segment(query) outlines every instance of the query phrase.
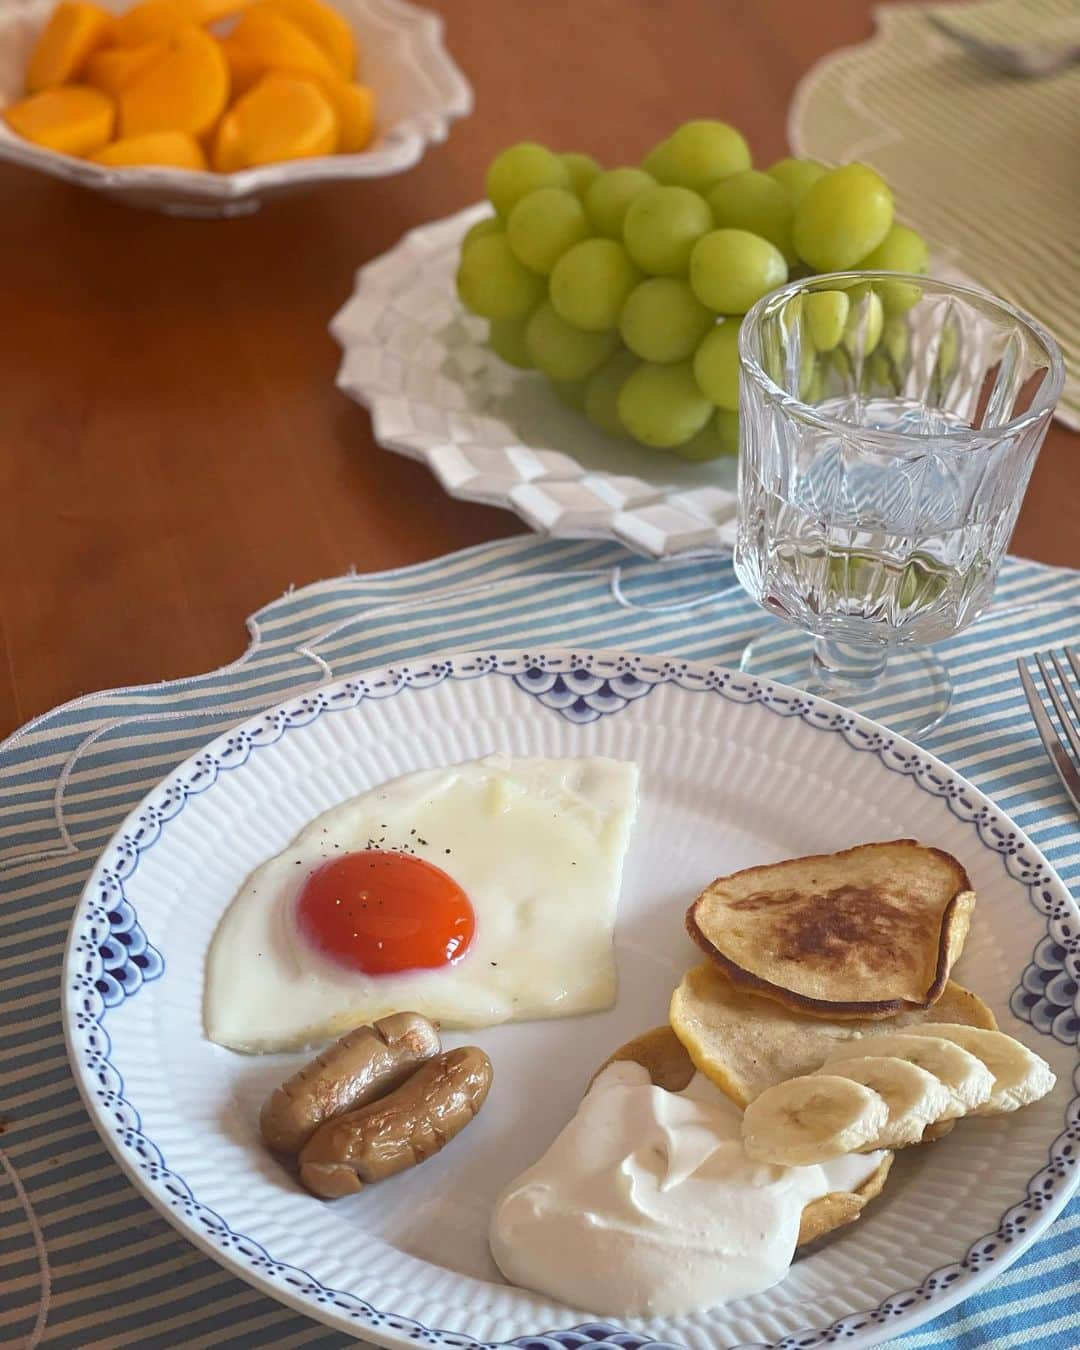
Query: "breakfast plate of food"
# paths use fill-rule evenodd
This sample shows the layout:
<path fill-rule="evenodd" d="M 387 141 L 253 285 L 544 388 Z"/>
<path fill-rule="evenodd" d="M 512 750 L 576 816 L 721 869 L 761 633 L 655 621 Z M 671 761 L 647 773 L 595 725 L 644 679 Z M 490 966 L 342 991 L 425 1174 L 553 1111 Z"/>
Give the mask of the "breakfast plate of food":
<path fill-rule="evenodd" d="M 1079 1119 L 1076 991 L 1080 913 L 1046 860 L 1000 810 L 944 764 L 880 726 L 809 695 L 708 664 L 624 654 L 552 651 L 452 654 L 337 681 L 243 723 L 179 767 L 137 807 L 102 854 L 73 917 L 63 977 L 64 1022 L 72 1068 L 95 1126 L 134 1185 L 195 1245 L 266 1293 L 340 1330 L 381 1345 L 571 1347 L 589 1341 L 715 1349 L 876 1344 L 930 1319 L 983 1286 L 1044 1232 L 1075 1188 Z"/>

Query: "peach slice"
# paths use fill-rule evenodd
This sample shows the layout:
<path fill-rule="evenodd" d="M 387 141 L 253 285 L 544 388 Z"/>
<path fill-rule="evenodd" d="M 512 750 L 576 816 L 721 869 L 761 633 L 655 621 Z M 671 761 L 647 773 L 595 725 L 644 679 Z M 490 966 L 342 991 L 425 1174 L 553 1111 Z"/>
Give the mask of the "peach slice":
<path fill-rule="evenodd" d="M 122 91 L 120 98 L 120 127 L 123 138 L 161 131 L 181 131 L 198 138 L 210 133 L 225 109 L 229 94 L 229 68 L 219 43 L 200 28 L 190 25 L 177 30 L 168 40 L 165 51 L 147 66 L 137 78 Z"/>
<path fill-rule="evenodd" d="M 212 160 L 214 169 L 224 173 L 273 162 L 332 154 L 337 148 L 339 136 L 338 118 L 330 101 L 312 79 L 288 74 L 269 74 L 237 101 L 221 121 L 215 141 Z"/>
<path fill-rule="evenodd" d="M 90 156 L 91 161 L 102 165 L 119 167 L 138 166 L 166 166 L 184 169 L 205 171 L 208 167 L 204 153 L 196 140 L 185 132 L 161 131 L 118 139 Z"/>
<path fill-rule="evenodd" d="M 338 153 L 357 153 L 367 148 L 373 136 L 375 103 L 374 91 L 366 86 L 340 81 L 324 87 L 324 91 L 334 107 L 339 121 L 340 133 Z"/>
<path fill-rule="evenodd" d="M 230 38 L 231 44 L 242 50 L 250 61 L 259 65 L 265 73 L 282 72 L 311 75 L 326 85 L 341 78 L 336 68 L 320 47 L 296 24 L 266 4 L 258 4 L 243 13 Z"/>
<path fill-rule="evenodd" d="M 189 24 L 205 26 L 239 11 L 247 6 L 253 0 L 144 0 L 113 20 L 112 41 L 121 46 L 135 46 L 151 41 L 168 37 L 179 28 Z"/>
<path fill-rule="evenodd" d="M 220 45 L 226 59 L 230 74 L 231 97 L 235 98 L 246 92 L 265 74 L 267 69 L 264 63 L 250 53 L 244 45 L 236 40 L 234 35 L 230 35 L 220 40 Z"/>
<path fill-rule="evenodd" d="M 96 5 L 75 0 L 65 0 L 56 7 L 34 46 L 27 68 L 26 89 L 31 94 L 69 82 L 78 75 L 90 54 L 104 40 L 112 22 L 112 16 Z"/>
<path fill-rule="evenodd" d="M 353 80 L 357 68 L 357 56 L 356 41 L 351 27 L 340 13 L 320 0 L 266 0 L 269 8 L 278 11 L 304 32 L 328 57 L 345 80 Z"/>
<path fill-rule="evenodd" d="M 98 89 L 81 85 L 68 85 L 41 91 L 9 106 L 2 114 L 9 126 L 19 135 L 30 141 L 57 152 L 75 156 L 84 156 L 99 150 L 111 137 L 115 120 L 115 108 L 112 100 Z"/>
<path fill-rule="evenodd" d="M 93 52 L 86 62 L 84 73 L 85 82 L 116 98 L 158 57 L 166 51 L 167 44 L 163 39 L 131 47 L 110 47 Z"/>

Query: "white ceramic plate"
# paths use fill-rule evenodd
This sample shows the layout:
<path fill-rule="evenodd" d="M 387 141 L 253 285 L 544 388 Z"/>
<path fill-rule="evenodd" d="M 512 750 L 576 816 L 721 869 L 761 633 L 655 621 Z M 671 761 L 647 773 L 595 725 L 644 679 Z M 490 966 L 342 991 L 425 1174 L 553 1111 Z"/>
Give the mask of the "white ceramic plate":
<path fill-rule="evenodd" d="M 102 855 L 73 918 L 63 980 L 64 1016 L 72 1067 L 96 1127 L 138 1188 L 196 1245 L 261 1289 L 325 1322 L 380 1344 L 468 1347 L 480 1342 L 578 1346 L 584 1339 L 672 1343 L 703 1350 L 819 1343 L 812 1335 L 864 1347 L 910 1329 L 978 1289 L 1043 1231 L 1075 1185 L 1075 1048 L 1050 1013 L 1065 954 L 1080 942 L 1080 914 L 1039 852 L 977 791 L 918 748 L 833 705 L 720 668 L 658 658 L 557 652 L 457 656 L 397 667 L 338 683 L 246 723 L 179 768 L 135 810 Z M 941 1144 L 900 1154 L 883 1197 L 855 1224 L 800 1261 L 775 1289 L 702 1315 L 613 1325 L 499 1282 L 484 1240 L 491 1202 L 501 1185 L 538 1156 L 573 1111 L 593 1070 L 616 1045 L 663 1020 L 670 990 L 697 954 L 682 931 L 684 905 L 714 875 L 757 862 L 907 835 L 956 853 L 970 872 L 980 900 L 958 976 L 990 1002 L 1002 1025 L 1051 1060 L 1059 1082 L 1050 1098 L 1016 1115 L 967 1121 Z M 303 1056 L 241 1057 L 206 1042 L 201 1025 L 203 961 L 211 935 L 234 891 L 256 863 L 285 846 L 309 818 L 345 797 L 402 773 L 499 751 L 520 755 L 610 754 L 639 762 L 644 796 L 626 869 L 616 937 L 620 994 L 610 1013 L 470 1033 L 493 1057 L 496 1085 L 476 1124 L 423 1168 L 333 1205 L 310 1198 L 259 1144 L 256 1123 L 260 1100 Z"/>
<path fill-rule="evenodd" d="M 512 369 L 485 346 L 486 323 L 464 312 L 453 286 L 461 238 L 470 225 L 491 211 L 483 204 L 409 232 L 392 250 L 359 270 L 353 295 L 330 324 L 343 353 L 336 384 L 371 411 L 375 437 L 383 447 L 424 461 L 450 495 L 512 509 L 536 531 L 556 537 L 609 537 L 650 556 L 668 556 L 701 549 L 730 548 L 734 542 L 736 459 L 692 463 L 600 432 L 580 413 L 560 405 L 540 374 Z"/>
<path fill-rule="evenodd" d="M 471 112 L 472 89 L 444 47 L 439 17 L 399 0 L 331 0 L 355 31 L 361 54 L 361 78 L 376 90 L 377 135 L 371 146 L 361 153 L 287 162 L 225 175 L 160 168 L 111 169 L 44 149 L 17 136 L 0 120 L 0 157 L 132 204 L 181 215 L 230 216 L 251 213 L 269 196 L 311 183 L 386 176 L 409 168 L 421 159 L 429 143 L 445 141 L 451 122 Z M 22 95 L 27 59 L 37 36 L 55 6 L 55 0 L 6 0 L 0 12 L 0 108 Z M 133 0 L 99 0 L 106 9 L 118 12 L 129 8 Z"/>

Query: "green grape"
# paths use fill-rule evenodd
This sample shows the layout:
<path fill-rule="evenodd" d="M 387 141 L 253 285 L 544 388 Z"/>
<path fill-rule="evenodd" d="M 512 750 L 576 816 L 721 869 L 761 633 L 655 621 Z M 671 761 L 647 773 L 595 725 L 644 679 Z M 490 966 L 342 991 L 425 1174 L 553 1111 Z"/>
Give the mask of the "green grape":
<path fill-rule="evenodd" d="M 803 297 L 802 314 L 815 348 L 822 352 L 831 351 L 843 338 L 850 311 L 850 301 L 847 292 L 832 290 L 805 293 Z"/>
<path fill-rule="evenodd" d="M 476 239 L 489 234 L 502 232 L 503 226 L 497 216 L 490 216 L 482 219 L 473 224 L 462 238 L 461 247 L 462 252 Z"/>
<path fill-rule="evenodd" d="M 571 178 L 568 169 L 559 157 L 541 145 L 531 142 L 521 142 L 504 150 L 493 160 L 488 169 L 485 182 L 486 195 L 500 216 L 505 219 L 521 198 L 542 187 L 571 188 Z"/>
<path fill-rule="evenodd" d="M 863 393 L 869 394 L 883 391 L 896 396 L 901 394 L 911 367 L 910 354 L 910 333 L 907 319 L 902 315 L 895 315 L 884 320 L 880 340 L 865 364 L 860 386 Z"/>
<path fill-rule="evenodd" d="M 796 206 L 812 185 L 826 173 L 825 167 L 816 161 L 809 159 L 785 158 L 776 162 L 766 172 L 787 191 L 793 206 Z"/>
<path fill-rule="evenodd" d="M 942 327 L 938 345 L 938 350 L 935 368 L 944 378 L 950 377 L 956 367 L 959 349 L 959 328 L 954 318 L 950 318 Z"/>
<path fill-rule="evenodd" d="M 603 172 L 600 164 L 592 157 L 586 154 L 569 151 L 558 156 L 566 168 L 570 177 L 572 188 L 579 198 L 583 199 L 590 185 Z"/>
<path fill-rule="evenodd" d="M 738 412 L 718 409 L 714 417 L 710 418 L 703 429 L 687 442 L 674 448 L 674 453 L 684 459 L 694 461 L 707 461 L 723 456 L 737 455 L 739 446 L 738 426 L 739 426 Z"/>
<path fill-rule="evenodd" d="M 912 273 L 926 273 L 929 268 L 930 256 L 927 244 L 917 232 L 899 223 L 894 223 L 881 243 L 858 263 L 859 270 L 876 270 Z M 876 287 L 886 314 L 901 314 L 911 308 L 921 296 L 921 289 L 912 283 L 898 282 L 881 282 Z"/>
<path fill-rule="evenodd" d="M 625 435 L 625 430 L 618 415 L 617 402 L 619 393 L 623 385 L 640 363 L 632 353 L 622 348 L 591 376 L 586 383 L 584 410 L 588 420 L 605 432 L 614 435 Z"/>
<path fill-rule="evenodd" d="M 802 401 L 813 404 L 821 401 L 824 385 L 823 365 L 827 358 L 821 356 L 815 350 L 812 343 L 807 341 L 801 344 L 798 395 Z"/>
<path fill-rule="evenodd" d="M 781 387 L 786 387 L 786 350 L 777 326 L 771 323 L 760 326 L 759 335 L 759 347 L 757 353 L 759 363 L 766 376 L 775 384 Z"/>
<path fill-rule="evenodd" d="M 657 186 L 656 180 L 644 170 L 630 167 L 618 167 L 602 174 L 589 185 L 585 198 L 585 205 L 591 223 L 597 234 L 621 241 L 624 217 L 631 203 L 638 195 L 650 188 Z"/>
<path fill-rule="evenodd" d="M 474 240 L 461 257 L 456 278 L 458 295 L 470 311 L 485 318 L 498 320 L 523 318 L 543 300 L 545 292 L 544 281 L 521 264 L 514 255 L 504 234 L 500 232 L 488 234 Z"/>
<path fill-rule="evenodd" d="M 739 413 L 719 408 L 715 417 L 715 425 L 726 454 L 737 455 L 740 447 L 740 426 Z"/>
<path fill-rule="evenodd" d="M 520 369 L 531 369 L 533 364 L 528 354 L 525 339 L 526 319 L 496 320 L 490 321 L 488 341 L 491 348 L 503 361 Z"/>
<path fill-rule="evenodd" d="M 711 120 L 694 120 L 684 124 L 651 151 L 642 166 L 663 184 L 683 187 L 702 192 L 721 179 L 751 168 L 752 161 L 747 143 L 738 131 L 723 122 Z"/>
<path fill-rule="evenodd" d="M 526 325 L 525 338 L 527 353 L 534 365 L 554 381 L 583 381 L 611 355 L 617 344 L 614 333 L 584 332 L 568 323 L 558 315 L 550 302 L 544 302 L 534 312 Z"/>
<path fill-rule="evenodd" d="M 740 322 L 736 319 L 728 319 L 710 331 L 696 351 L 693 362 L 694 375 L 701 390 L 710 401 L 721 408 L 733 411 L 739 407 L 739 370 L 738 341 Z"/>
<path fill-rule="evenodd" d="M 865 365 L 859 391 L 868 396 L 884 392 L 895 396 L 901 393 L 903 382 L 903 377 L 882 346 L 871 355 Z"/>
<path fill-rule="evenodd" d="M 552 271 L 549 288 L 551 305 L 563 321 L 589 333 L 602 333 L 616 328 L 623 303 L 641 278 L 622 245 L 613 240 L 594 238 L 577 243 L 562 256 Z"/>
<path fill-rule="evenodd" d="M 885 239 L 893 220 L 893 198 L 888 186 L 879 175 L 865 165 L 854 163 L 827 172 L 809 189 L 796 207 L 793 226 L 793 240 L 798 257 L 820 272 L 840 271 L 853 268 Z"/>
<path fill-rule="evenodd" d="M 906 564 L 897 597 L 898 605 L 903 608 L 913 607 L 924 608 L 938 599 L 947 588 L 949 577 L 948 569 L 930 558 L 924 561 L 925 556 L 916 555 Z"/>
<path fill-rule="evenodd" d="M 760 171 L 749 170 L 725 178 L 708 192 L 707 198 L 718 227 L 742 229 L 766 239 L 780 251 L 789 265 L 796 261 L 791 234 L 793 207 L 789 194 L 775 179 Z"/>
<path fill-rule="evenodd" d="M 628 296 L 621 312 L 619 323 L 620 333 L 627 347 L 640 358 L 651 362 L 666 363 L 688 359 L 714 322 L 714 315 L 697 300 L 686 281 L 668 277 L 653 277 L 640 282 Z"/>
<path fill-rule="evenodd" d="M 589 228 L 584 209 L 576 195 L 566 189 L 554 188 L 541 188 L 520 199 L 510 212 L 506 226 L 506 237 L 516 258 L 531 270 L 544 275 L 550 273 L 558 259 L 571 247 L 588 236 Z"/>
<path fill-rule="evenodd" d="M 641 169 L 659 182 L 659 173 L 664 169 L 664 154 L 667 144 L 666 139 L 657 143 L 644 157 L 641 162 Z"/>
<path fill-rule="evenodd" d="M 903 369 L 906 365 L 910 350 L 910 333 L 907 320 L 903 316 L 895 315 L 887 317 L 883 327 L 881 345 L 889 360 L 899 369 Z"/>
<path fill-rule="evenodd" d="M 643 363 L 624 383 L 617 399 L 618 416 L 626 429 L 640 443 L 658 448 L 671 448 L 684 444 L 700 431 L 714 409 L 697 386 L 690 362 L 673 364 Z"/>
<path fill-rule="evenodd" d="M 883 270 L 913 273 L 925 273 L 929 266 L 929 249 L 924 239 L 915 231 L 899 223 L 894 223 L 879 245 L 860 261 L 859 270 Z"/>
<path fill-rule="evenodd" d="M 720 229 L 705 235 L 694 246 L 690 260 L 690 285 L 700 301 L 711 309 L 724 314 L 743 314 L 760 298 L 787 281 L 787 265 L 780 251 L 767 240 L 749 232 L 737 229 Z"/>
<path fill-rule="evenodd" d="M 928 384 L 927 397 L 932 406 L 940 406 L 944 404 L 950 390 L 961 353 L 961 345 L 959 327 L 954 316 L 949 315 L 942 324 L 937 340 L 937 351 L 933 367 L 930 372 Z"/>
<path fill-rule="evenodd" d="M 623 240 L 632 259 L 646 272 L 658 275 L 685 275 L 691 252 L 695 244 L 713 225 L 712 214 L 706 202 L 696 193 L 679 185 L 650 188 L 636 196 L 626 211 L 623 226 Z"/>
<path fill-rule="evenodd" d="M 587 380 L 583 379 L 562 381 L 549 378 L 549 384 L 559 401 L 576 412 L 584 413 Z"/>
<path fill-rule="evenodd" d="M 883 331 L 884 316 L 882 302 L 874 290 L 868 288 L 864 291 L 859 287 L 853 287 L 848 293 L 852 302 L 842 339 L 844 347 L 854 357 L 869 355 L 877 346 Z"/>

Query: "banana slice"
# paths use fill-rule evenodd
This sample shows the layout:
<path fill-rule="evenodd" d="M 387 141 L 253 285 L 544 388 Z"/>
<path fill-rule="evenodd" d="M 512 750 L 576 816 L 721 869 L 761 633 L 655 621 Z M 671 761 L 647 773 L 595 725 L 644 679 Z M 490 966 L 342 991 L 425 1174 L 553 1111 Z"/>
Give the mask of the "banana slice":
<path fill-rule="evenodd" d="M 952 1093 L 939 1078 L 913 1063 L 895 1056 L 874 1056 L 846 1059 L 818 1072 L 836 1074 L 862 1084 L 876 1092 L 885 1100 L 889 1113 L 886 1124 L 874 1143 L 874 1148 L 899 1148 L 921 1142 L 926 1126 L 939 1120 L 949 1109 L 952 1102 Z"/>
<path fill-rule="evenodd" d="M 889 1107 L 878 1093 L 849 1078 L 822 1074 L 792 1078 L 768 1089 L 746 1106 L 741 1127 L 745 1153 L 753 1160 L 787 1166 L 809 1165 L 865 1149 L 876 1141 L 889 1120 Z"/>
<path fill-rule="evenodd" d="M 844 1072 L 840 1066 L 844 1060 L 866 1056 L 868 1049 L 875 1055 L 899 1057 L 923 1069 L 940 1080 L 950 1092 L 949 1106 L 937 1119 L 946 1120 L 963 1117 L 990 1100 L 995 1079 L 982 1060 L 952 1041 L 940 1037 L 915 1035 L 910 1030 L 902 1033 L 889 1033 L 847 1042 L 836 1047 L 825 1062 L 824 1072 Z"/>
<path fill-rule="evenodd" d="M 948 1023 L 925 1023 L 909 1028 L 909 1035 L 935 1037 L 954 1043 L 982 1061 L 995 1079 L 990 1097 L 971 1112 L 976 1115 L 993 1115 L 1011 1112 L 1042 1098 L 1053 1089 L 1056 1079 L 1048 1064 L 1020 1042 L 1002 1032 Z"/>

